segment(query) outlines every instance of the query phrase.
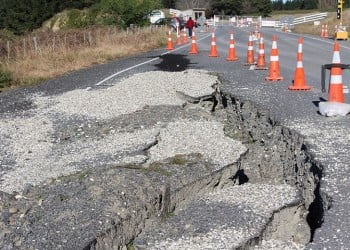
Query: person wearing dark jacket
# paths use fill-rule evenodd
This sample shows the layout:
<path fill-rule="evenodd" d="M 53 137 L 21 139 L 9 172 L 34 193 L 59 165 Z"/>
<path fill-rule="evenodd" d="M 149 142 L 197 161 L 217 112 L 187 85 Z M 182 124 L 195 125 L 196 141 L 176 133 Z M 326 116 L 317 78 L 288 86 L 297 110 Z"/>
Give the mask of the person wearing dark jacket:
<path fill-rule="evenodd" d="M 192 32 L 195 25 L 195 23 L 190 16 L 186 24 L 186 26 L 188 30 L 189 37 L 192 38 Z"/>

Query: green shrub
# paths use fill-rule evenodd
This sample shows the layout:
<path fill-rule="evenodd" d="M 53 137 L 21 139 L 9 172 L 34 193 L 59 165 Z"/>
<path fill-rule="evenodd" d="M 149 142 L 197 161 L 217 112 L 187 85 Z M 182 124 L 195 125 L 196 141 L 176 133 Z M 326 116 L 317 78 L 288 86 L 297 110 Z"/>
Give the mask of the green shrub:
<path fill-rule="evenodd" d="M 0 40 L 6 41 L 7 40 L 13 41 L 17 38 L 16 37 L 13 32 L 10 31 L 6 29 L 0 29 Z"/>
<path fill-rule="evenodd" d="M 70 9 L 67 16 L 68 18 L 65 29 L 66 28 L 83 28 L 88 26 L 89 25 L 90 25 L 89 21 L 86 16 L 85 12 L 76 9 L 72 9 L 71 11 Z"/>
<path fill-rule="evenodd" d="M 12 79 L 12 74 L 9 72 L 3 71 L 0 67 L 0 88 L 10 87 L 9 86 L 11 85 Z"/>
<path fill-rule="evenodd" d="M 108 23 L 113 23 L 124 28 L 129 26 L 131 24 L 141 25 L 145 22 L 145 18 L 151 11 L 160 7 L 161 5 L 160 0 L 145 0 L 141 1 L 137 0 L 101 0 L 96 4 L 96 8 L 98 8 L 103 15 L 108 14 L 104 17 L 108 17 Z"/>

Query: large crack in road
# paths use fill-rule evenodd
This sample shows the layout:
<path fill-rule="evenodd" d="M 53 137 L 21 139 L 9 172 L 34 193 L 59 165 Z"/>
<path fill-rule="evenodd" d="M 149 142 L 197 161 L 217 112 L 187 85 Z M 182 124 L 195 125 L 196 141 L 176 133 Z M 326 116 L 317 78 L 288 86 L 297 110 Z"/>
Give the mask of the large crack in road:
<path fill-rule="evenodd" d="M 166 73 L 176 80 L 165 92 L 161 88 L 171 81 L 166 74 L 157 72 L 138 75 L 125 81 L 125 89 L 122 81 L 117 83 L 115 92 L 113 87 L 104 90 L 92 91 L 77 90 L 57 97 L 40 97 L 31 103 L 49 118 L 40 120 L 32 108 L 16 117 L 6 115 L 2 121 L 9 130 L 2 131 L 3 145 L 7 147 L 3 152 L 7 168 L 2 168 L 2 189 L 8 193 L 1 192 L 1 243 L 3 248 L 76 249 L 120 249 L 127 246 L 152 248 L 152 241 L 157 246 L 164 245 L 165 250 L 168 243 L 152 234 L 154 227 L 169 233 L 176 244 L 188 244 L 188 241 L 175 241 L 185 236 L 186 230 L 175 233 L 175 222 L 184 218 L 189 222 L 185 226 L 194 238 L 208 236 L 209 242 L 201 241 L 207 245 L 245 248 L 258 246 L 262 249 L 285 245 L 299 249 L 312 239 L 313 232 L 322 222 L 322 209 L 327 198 L 319 190 L 323 167 L 314 160 L 303 137 L 278 123 L 265 110 L 260 110 L 252 103 L 222 92 L 219 81 L 214 75 L 201 71 L 187 71 L 176 73 Z M 208 214 L 207 220 L 199 224 L 190 223 L 191 213 L 208 212 L 205 206 L 213 208 L 214 214 Z M 30 133 L 26 126 L 46 129 L 39 138 Z M 26 137 L 21 148 L 12 146 L 22 136 Z M 134 99 L 133 104 L 129 106 L 120 101 Z M 34 157 L 36 163 L 43 165 L 35 172 Z M 156 85 L 153 77 L 157 77 L 160 84 Z M 222 198 L 214 203 L 211 197 Z M 53 171 L 51 176 L 47 176 L 47 170 Z M 35 146 L 27 148 L 34 140 Z M 88 107 L 96 104 L 95 110 Z M 45 160 L 38 162 L 39 156 Z M 161 100 L 157 99 L 160 95 L 164 95 Z M 264 201 L 269 202 L 261 208 Z M 236 228 L 241 224 L 243 229 Z M 232 237 L 234 231 L 237 238 Z"/>

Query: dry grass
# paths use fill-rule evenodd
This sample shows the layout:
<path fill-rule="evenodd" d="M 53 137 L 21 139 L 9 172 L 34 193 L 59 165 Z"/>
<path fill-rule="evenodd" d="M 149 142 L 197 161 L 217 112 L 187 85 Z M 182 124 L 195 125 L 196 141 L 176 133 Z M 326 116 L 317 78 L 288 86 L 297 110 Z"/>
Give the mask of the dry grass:
<path fill-rule="evenodd" d="M 300 17 L 304 16 L 309 15 L 320 13 L 320 11 L 301 10 L 293 10 L 287 11 L 289 10 L 286 10 L 282 11 L 274 11 L 271 17 L 272 20 L 278 20 L 282 17 L 287 16 Z"/>
<path fill-rule="evenodd" d="M 328 25 L 328 33 L 330 37 L 334 35 L 335 31 L 335 26 L 340 24 L 340 20 L 336 19 L 336 13 L 337 12 L 333 11 L 332 12 L 328 12 L 328 17 L 320 21 L 320 25 L 316 26 L 315 26 L 313 22 L 298 25 L 297 24 L 293 30 L 293 32 L 298 33 L 311 34 L 316 35 L 320 35 L 321 33 L 321 26 L 324 25 Z M 347 29 L 350 25 L 350 9 L 346 9 L 344 10 L 343 11 L 343 19 L 342 21 L 344 26 L 347 26 Z"/>
<path fill-rule="evenodd" d="M 44 80 L 60 76 L 68 72 L 76 70 L 96 64 L 101 64 L 116 59 L 147 51 L 161 46 L 165 46 L 167 39 L 166 35 L 167 27 L 157 27 L 152 29 L 148 27 L 134 31 L 120 31 L 103 28 L 81 31 L 70 32 L 57 34 L 53 33 L 47 34 L 36 34 L 37 44 L 33 43 L 33 36 L 19 39 L 19 41 L 11 43 L 11 49 L 10 53 L 3 53 L 3 62 L 0 66 L 7 71 L 12 72 L 14 79 L 14 83 L 12 87 L 31 84 L 35 84 Z"/>

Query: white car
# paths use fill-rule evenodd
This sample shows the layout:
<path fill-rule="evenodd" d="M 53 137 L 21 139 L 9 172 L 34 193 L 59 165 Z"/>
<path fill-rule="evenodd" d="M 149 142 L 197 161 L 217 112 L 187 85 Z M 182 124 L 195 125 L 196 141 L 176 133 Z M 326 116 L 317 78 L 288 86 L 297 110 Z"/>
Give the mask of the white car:
<path fill-rule="evenodd" d="M 165 15 L 163 11 L 159 10 L 153 10 L 149 16 L 149 19 L 151 23 L 152 24 L 156 23 L 158 20 L 166 18 L 165 17 Z"/>

